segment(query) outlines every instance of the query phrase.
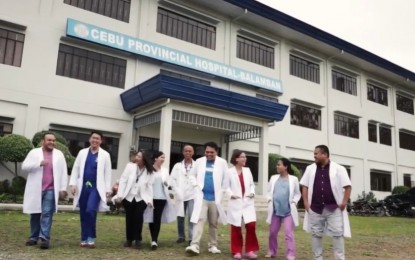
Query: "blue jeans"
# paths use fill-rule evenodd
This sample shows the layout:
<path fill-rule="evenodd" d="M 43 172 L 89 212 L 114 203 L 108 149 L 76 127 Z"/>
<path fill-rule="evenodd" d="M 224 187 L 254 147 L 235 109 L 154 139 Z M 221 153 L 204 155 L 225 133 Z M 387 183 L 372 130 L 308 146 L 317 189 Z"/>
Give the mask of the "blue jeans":
<path fill-rule="evenodd" d="M 52 220 L 55 209 L 55 200 L 54 189 L 48 190 L 42 192 L 42 199 L 41 203 L 42 203 L 41 207 L 42 213 L 30 214 L 30 220 L 31 232 L 30 239 L 36 241 L 40 238 L 44 240 L 50 240 L 50 232 L 52 224 Z"/>
<path fill-rule="evenodd" d="M 194 202 L 193 198 L 192 200 L 182 202 L 184 203 L 184 216 L 188 215 L 188 239 L 192 241 L 193 223 L 189 221 L 192 215 L 194 203 Z M 177 217 L 177 224 L 178 234 L 178 238 L 182 238 L 185 239 L 185 217 Z"/>

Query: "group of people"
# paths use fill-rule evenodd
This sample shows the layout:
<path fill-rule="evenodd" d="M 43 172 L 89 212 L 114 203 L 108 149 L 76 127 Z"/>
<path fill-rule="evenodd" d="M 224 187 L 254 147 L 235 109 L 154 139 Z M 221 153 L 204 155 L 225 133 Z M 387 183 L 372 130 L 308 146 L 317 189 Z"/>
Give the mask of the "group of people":
<path fill-rule="evenodd" d="M 170 223 L 177 219 L 178 243 L 189 243 L 185 250 L 188 255 L 198 255 L 205 222 L 209 223 L 208 253 L 217 254 L 222 253 L 218 248 L 218 224 L 230 224 L 231 253 L 234 259 L 256 259 L 259 249 L 258 239 L 256 233 L 255 186 L 250 168 L 245 167 L 247 159 L 245 152 L 238 150 L 233 151 L 230 162 L 234 166 L 229 169 L 227 161 L 218 156 L 218 144 L 209 141 L 205 146 L 205 156 L 193 161 L 194 149 L 190 144 L 183 147 L 183 161 L 176 163 L 169 175 L 168 169 L 162 166 L 166 156 L 161 152 L 155 152 L 151 159 L 147 152 L 140 150 L 135 152 L 132 162 L 127 164 L 121 176 L 117 193 L 112 199 L 114 203 L 122 204 L 125 210 L 125 247 L 142 248 L 142 231 L 144 223 L 148 223 L 151 236 L 151 249 L 157 249 L 161 223 Z M 311 234 L 314 259 L 323 259 L 322 237 L 325 233 L 333 238 L 333 248 L 335 259 L 345 259 L 343 237 L 350 237 L 350 229 L 347 212 L 345 208 L 350 196 L 351 182 L 344 167 L 330 160 L 329 148 L 323 144 L 315 147 L 314 154 L 315 162 L 307 167 L 300 181 L 293 174 L 290 160 L 283 158 L 279 159 L 276 166 L 277 174 L 271 177 L 268 184 L 268 212 L 266 221 L 269 225 L 268 250 L 265 258 L 275 258 L 278 250 L 278 234 L 282 224 L 284 225 L 286 248 L 286 258 L 291 260 L 296 258 L 294 230 L 299 224 L 297 204 L 302 195 L 305 209 L 304 229 Z M 55 136 L 49 132 L 43 136 L 42 147 L 30 151 L 21 168 L 28 172 L 28 176 L 24 200 L 24 212 L 30 214 L 31 234 L 25 245 L 36 245 L 40 239 L 40 248 L 45 249 L 49 248 L 50 232 L 53 214 L 57 207 L 57 198 L 65 196 L 67 180 L 66 163 L 62 153 L 54 148 Z M 108 153 L 100 148 L 102 133 L 92 132 L 90 136 L 90 147 L 80 151 L 75 161 L 69 181 L 70 190 L 74 196 L 74 205 L 80 209 L 81 231 L 81 247 L 95 247 L 97 211 L 107 210 L 107 198 L 111 193 L 111 161 Z M 227 209 L 222 206 L 222 198 L 228 198 Z M 188 217 L 187 239 L 185 229 L 185 216 Z M 242 225 L 245 226 L 245 244 L 242 233 Z"/>

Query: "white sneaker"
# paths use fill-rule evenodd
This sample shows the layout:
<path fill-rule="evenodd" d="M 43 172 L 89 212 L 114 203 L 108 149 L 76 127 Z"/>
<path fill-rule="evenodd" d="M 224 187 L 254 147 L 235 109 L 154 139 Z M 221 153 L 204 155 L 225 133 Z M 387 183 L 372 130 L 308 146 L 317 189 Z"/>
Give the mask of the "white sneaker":
<path fill-rule="evenodd" d="M 191 245 L 185 248 L 186 252 L 192 255 L 199 255 L 199 249 L 195 246 L 197 245 Z"/>
<path fill-rule="evenodd" d="M 158 246 L 158 244 L 154 241 L 152 241 L 151 246 L 151 248 L 152 250 L 156 250 Z"/>
<path fill-rule="evenodd" d="M 208 249 L 208 253 L 209 252 L 213 254 L 220 254 L 221 252 L 216 246 L 212 246 Z"/>

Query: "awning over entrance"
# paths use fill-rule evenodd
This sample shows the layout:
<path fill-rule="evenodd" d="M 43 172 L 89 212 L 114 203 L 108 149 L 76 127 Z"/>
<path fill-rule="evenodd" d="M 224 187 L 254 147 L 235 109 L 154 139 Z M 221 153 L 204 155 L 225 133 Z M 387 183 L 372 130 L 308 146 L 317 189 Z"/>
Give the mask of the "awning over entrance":
<path fill-rule="evenodd" d="M 120 94 L 124 110 L 128 112 L 132 112 L 138 109 L 139 107 L 160 99 L 167 98 L 208 106 L 214 108 L 235 112 L 243 115 L 247 115 L 256 117 L 270 121 L 281 121 L 284 117 L 287 110 L 288 106 L 274 102 L 261 99 L 256 97 L 244 95 L 237 93 L 177 78 L 160 74 Z"/>

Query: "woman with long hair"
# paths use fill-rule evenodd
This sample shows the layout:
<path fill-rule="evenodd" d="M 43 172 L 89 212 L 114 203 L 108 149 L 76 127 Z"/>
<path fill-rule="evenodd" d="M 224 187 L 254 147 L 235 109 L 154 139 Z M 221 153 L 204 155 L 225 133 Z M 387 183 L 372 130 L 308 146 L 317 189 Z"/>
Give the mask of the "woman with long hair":
<path fill-rule="evenodd" d="M 161 222 L 167 223 L 171 222 L 175 220 L 175 212 L 173 204 L 170 200 L 169 193 L 169 185 L 168 181 L 169 177 L 169 173 L 167 168 L 162 167 L 165 159 L 164 153 L 160 151 L 153 153 L 153 166 L 155 170 L 154 172 L 153 195 L 153 211 L 152 217 L 149 221 L 149 227 L 151 235 L 152 242 L 151 243 L 151 249 L 155 251 L 158 247 L 158 237 L 160 232 Z"/>
<path fill-rule="evenodd" d="M 234 166 L 228 170 L 229 182 L 229 188 L 228 192 L 230 196 L 230 200 L 228 202 L 227 221 L 231 226 L 231 252 L 234 259 L 242 259 L 243 240 L 242 231 L 242 220 L 245 225 L 246 233 L 245 242 L 245 257 L 249 259 L 256 259 L 257 257 L 256 253 L 259 249 L 259 245 L 256 233 L 256 213 L 254 201 L 255 191 L 255 186 L 251 172 L 249 168 L 245 166 L 247 160 L 246 155 L 242 150 L 236 150 L 232 153 L 231 162 Z"/>
<path fill-rule="evenodd" d="M 144 151 L 140 150 L 135 155 L 134 162 L 129 162 L 126 166 L 121 176 L 117 194 L 113 199 L 115 201 L 123 204 L 125 210 L 126 228 L 126 240 L 124 244 L 125 247 L 129 247 L 133 246 L 133 240 L 135 249 L 141 249 L 142 234 L 142 230 L 144 219 L 144 212 L 147 207 L 152 208 L 153 206 L 153 196 L 154 168 L 152 165 L 150 160 Z"/>
<path fill-rule="evenodd" d="M 268 210 L 267 223 L 270 224 L 269 229 L 269 246 L 268 253 L 264 258 L 272 258 L 276 257 L 278 248 L 278 242 L 277 238 L 281 225 L 284 223 L 286 247 L 287 248 L 286 255 L 286 259 L 290 260 L 294 260 L 296 256 L 294 236 L 294 230 L 295 226 L 298 226 L 298 214 L 296 206 L 301 196 L 298 179 L 293 173 L 291 167 L 291 163 L 287 158 L 282 158 L 277 161 L 276 169 L 278 174 L 272 176 L 268 185 Z"/>

